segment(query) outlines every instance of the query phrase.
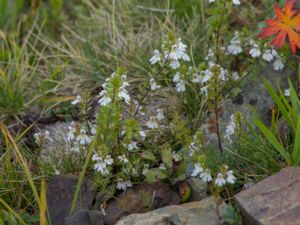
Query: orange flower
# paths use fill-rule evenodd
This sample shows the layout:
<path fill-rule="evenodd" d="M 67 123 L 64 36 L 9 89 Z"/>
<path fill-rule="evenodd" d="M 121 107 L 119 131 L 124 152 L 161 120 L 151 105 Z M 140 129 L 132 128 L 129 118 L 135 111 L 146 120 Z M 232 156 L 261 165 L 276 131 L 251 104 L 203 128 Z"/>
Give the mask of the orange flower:
<path fill-rule="evenodd" d="M 300 50 L 300 13 L 297 12 L 297 10 L 293 9 L 296 0 L 286 0 L 284 8 L 280 9 L 277 3 L 274 4 L 275 18 L 273 19 L 266 19 L 267 27 L 263 28 L 262 32 L 257 36 L 260 38 L 264 38 L 269 37 L 275 35 L 275 36 L 271 43 L 275 48 L 279 48 L 283 46 L 285 42 L 286 38 L 288 38 L 290 43 L 290 47 L 294 55 L 298 47 Z"/>

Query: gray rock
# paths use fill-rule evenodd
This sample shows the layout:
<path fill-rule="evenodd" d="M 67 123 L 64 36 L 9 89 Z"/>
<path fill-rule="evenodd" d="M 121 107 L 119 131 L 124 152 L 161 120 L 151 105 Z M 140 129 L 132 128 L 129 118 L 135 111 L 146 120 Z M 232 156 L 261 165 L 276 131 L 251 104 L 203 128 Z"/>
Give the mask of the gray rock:
<path fill-rule="evenodd" d="M 74 175 L 65 175 L 63 176 L 57 176 L 50 179 L 47 183 L 47 188 L 46 193 L 48 208 L 49 213 L 52 224 L 59 225 L 65 225 L 65 219 L 69 214 L 76 187 L 78 180 L 78 176 Z M 85 178 L 83 183 L 81 187 L 81 192 L 80 192 L 76 206 L 77 208 L 86 209 L 91 209 L 93 203 L 95 192 L 93 182 L 86 178 Z"/>
<path fill-rule="evenodd" d="M 234 197 L 241 210 L 244 225 L 300 225 L 300 167 L 293 168 L 289 167 L 282 170 L 278 173 L 239 193 Z"/>
<path fill-rule="evenodd" d="M 91 211 L 87 210 L 78 210 L 71 216 L 67 219 L 66 225 L 104 225 L 103 216 L 103 215 L 100 211 L 96 211 L 92 210 Z"/>
<path fill-rule="evenodd" d="M 180 205 L 169 206 L 152 211 L 147 213 L 139 214 L 133 214 L 122 219 L 116 225 L 218 225 L 220 222 L 216 212 L 216 204 L 213 197 L 203 199 L 202 201 L 192 202 Z M 226 208 L 226 204 L 222 204 L 219 208 L 220 213 L 223 213 Z"/>
<path fill-rule="evenodd" d="M 207 183 L 202 181 L 201 179 L 197 178 L 191 178 L 187 180 L 187 182 L 189 185 L 191 189 L 191 195 L 189 199 L 189 201 L 199 201 L 207 197 L 207 193 L 208 187 Z"/>

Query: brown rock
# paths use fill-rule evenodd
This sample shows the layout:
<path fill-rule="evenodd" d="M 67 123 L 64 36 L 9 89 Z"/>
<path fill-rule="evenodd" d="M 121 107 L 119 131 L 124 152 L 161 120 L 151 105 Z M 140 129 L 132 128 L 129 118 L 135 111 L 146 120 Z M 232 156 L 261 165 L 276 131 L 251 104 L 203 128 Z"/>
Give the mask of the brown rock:
<path fill-rule="evenodd" d="M 293 168 L 289 167 L 281 170 L 280 172 L 262 181 L 248 189 L 236 195 L 235 199 L 241 210 L 243 217 L 243 224 L 248 225 L 300 225 L 300 167 Z"/>
<path fill-rule="evenodd" d="M 106 225 L 111 225 L 116 224 L 119 219 L 130 214 L 143 212 L 169 205 L 178 204 L 180 203 L 180 199 L 178 194 L 174 191 L 166 184 L 162 182 L 157 182 L 151 184 L 147 183 L 133 186 L 133 188 L 129 189 L 120 195 L 115 199 L 108 203 L 108 206 L 106 210 L 107 215 L 106 215 L 104 220 Z"/>
<path fill-rule="evenodd" d="M 69 214 L 77 183 L 79 177 L 75 175 L 60 175 L 62 176 L 57 176 L 50 179 L 47 183 L 47 192 L 46 192 L 48 208 L 50 216 L 51 221 L 53 225 L 61 225 L 65 224 L 65 219 Z M 91 209 L 93 201 L 95 192 L 94 189 L 93 182 L 87 179 L 85 179 L 82 185 L 80 194 L 79 195 L 76 207 L 84 209 Z"/>

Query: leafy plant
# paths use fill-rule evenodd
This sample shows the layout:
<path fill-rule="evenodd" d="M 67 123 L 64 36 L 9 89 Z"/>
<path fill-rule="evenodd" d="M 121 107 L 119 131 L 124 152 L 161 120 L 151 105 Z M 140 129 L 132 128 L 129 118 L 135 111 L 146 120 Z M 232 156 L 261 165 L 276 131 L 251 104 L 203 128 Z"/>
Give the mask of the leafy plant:
<path fill-rule="evenodd" d="M 300 50 L 300 15 L 294 7 L 296 0 L 286 0 L 286 2 L 283 10 L 279 8 L 277 3 L 274 4 L 274 9 L 276 16 L 274 19 L 269 19 L 265 20 L 267 27 L 263 28 L 262 32 L 257 36 L 260 38 L 264 38 L 276 35 L 274 39 L 272 40 L 271 44 L 277 48 L 281 48 L 284 44 L 287 37 L 288 37 L 290 44 L 291 49 L 293 54 L 296 54 L 296 49 L 299 48 Z"/>
<path fill-rule="evenodd" d="M 273 121 L 272 125 L 272 129 L 268 129 L 263 123 L 256 119 L 255 123 L 267 139 L 272 145 L 281 155 L 288 165 L 299 165 L 300 161 L 300 101 L 296 91 L 290 79 L 288 80 L 289 86 L 287 92 L 288 98 L 283 92 L 278 85 L 279 94 L 278 95 L 273 87 L 266 81 L 264 81 L 266 87 L 271 95 L 277 106 L 279 111 L 282 115 L 282 117 L 290 129 L 291 141 L 288 136 L 283 136 L 278 129 L 278 116 Z M 273 115 L 274 117 L 277 115 Z M 299 75 L 300 77 L 300 70 Z"/>

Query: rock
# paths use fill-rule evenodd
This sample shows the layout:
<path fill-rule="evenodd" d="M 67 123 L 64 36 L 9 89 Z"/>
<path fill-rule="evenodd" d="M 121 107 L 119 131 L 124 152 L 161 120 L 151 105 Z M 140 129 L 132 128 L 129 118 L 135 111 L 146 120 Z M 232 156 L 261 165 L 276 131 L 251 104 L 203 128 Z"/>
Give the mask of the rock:
<path fill-rule="evenodd" d="M 92 210 L 91 211 L 87 210 L 77 210 L 73 215 L 69 217 L 66 223 L 66 225 L 104 225 L 103 216 L 103 215 L 100 211 L 96 211 Z"/>
<path fill-rule="evenodd" d="M 219 219 L 216 212 L 216 204 L 213 197 L 209 197 L 201 201 L 192 202 L 180 205 L 169 206 L 162 208 L 149 212 L 141 214 L 133 214 L 121 219 L 116 225 L 219 225 Z M 226 207 L 226 204 L 222 204 L 219 208 L 221 214 L 223 213 Z"/>
<path fill-rule="evenodd" d="M 189 201 L 199 201 L 207 197 L 207 193 L 208 187 L 207 183 L 202 181 L 201 179 L 197 178 L 191 178 L 187 180 L 187 182 L 189 185 L 191 189 L 191 195 L 189 199 Z"/>
<path fill-rule="evenodd" d="M 105 224 L 110 225 L 114 224 L 122 217 L 126 216 L 130 214 L 144 212 L 148 210 L 159 208 L 167 205 L 178 204 L 180 203 L 180 199 L 178 194 L 174 191 L 166 184 L 162 182 L 158 182 L 150 184 L 147 183 L 134 186 L 121 194 L 115 199 L 108 203 L 106 211 L 107 215 L 105 217 Z"/>
<path fill-rule="evenodd" d="M 281 170 L 280 172 L 239 193 L 235 197 L 235 199 L 242 212 L 244 225 L 300 225 L 300 167 L 293 168 L 289 167 Z"/>
<path fill-rule="evenodd" d="M 68 215 L 71 207 L 71 203 L 75 192 L 76 186 L 78 180 L 78 176 L 72 175 L 63 175 L 61 176 L 57 176 L 50 179 L 47 183 L 47 190 L 46 194 L 48 206 L 48 210 L 50 215 L 51 223 L 57 225 L 63 225 L 65 219 Z M 94 187 L 92 182 L 86 178 L 85 179 L 82 185 L 80 194 L 79 194 L 77 203 L 76 207 L 84 209 L 90 209 L 92 206 L 95 193 Z"/>

